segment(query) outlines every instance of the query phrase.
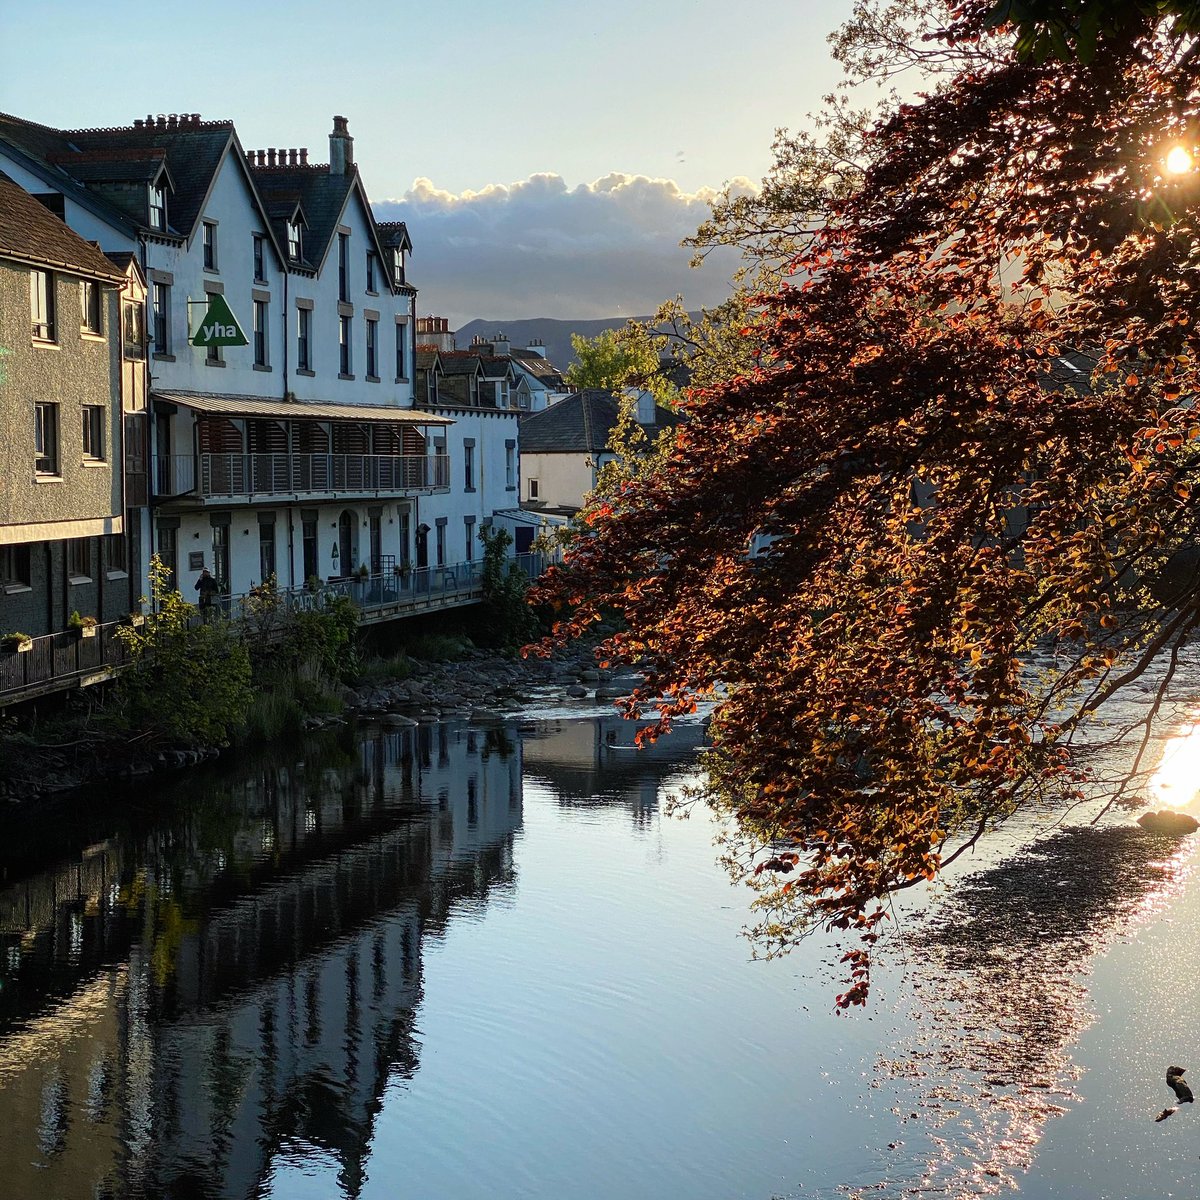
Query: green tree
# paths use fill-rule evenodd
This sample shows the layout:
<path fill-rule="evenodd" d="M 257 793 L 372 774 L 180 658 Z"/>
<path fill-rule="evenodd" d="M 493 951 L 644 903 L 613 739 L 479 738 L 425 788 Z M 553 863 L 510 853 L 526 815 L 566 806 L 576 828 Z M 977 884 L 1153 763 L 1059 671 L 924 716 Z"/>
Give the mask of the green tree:
<path fill-rule="evenodd" d="M 671 452 L 607 492 L 587 513 L 587 529 L 537 594 L 561 616 L 546 650 L 616 611 L 624 624 L 600 652 L 647 672 L 629 713 L 657 708 L 663 725 L 704 698 L 718 698 L 708 798 L 741 832 L 731 857 L 763 887 L 764 935 L 783 949 L 815 921 L 861 935 L 845 957 L 851 981 L 840 1004 L 866 1000 L 870 957 L 890 893 L 932 877 L 1018 808 L 1076 794 L 1083 774 L 1071 747 L 1079 725 L 1155 660 L 1166 663 L 1134 734 L 1136 767 L 1183 645 L 1200 624 L 1200 577 L 1177 567 L 1200 537 L 1192 492 L 1200 483 L 1200 429 L 1187 398 L 1200 392 L 1200 341 L 1192 288 L 1200 243 L 1200 182 L 1164 166 L 1171 145 L 1195 152 L 1200 72 L 1196 43 L 1164 5 L 1140 5 L 1123 20 L 1098 24 L 1089 54 L 1034 55 L 990 3 L 861 3 L 834 48 L 854 80 L 886 80 L 907 69 L 925 73 L 928 91 L 869 120 L 837 105 L 822 136 L 788 140 L 772 205 L 729 198 L 703 237 L 744 239 L 760 294 L 745 293 L 747 350 L 683 403 L 684 429 Z M 1039 671 L 1032 656 L 1051 645 L 1059 654 Z"/>
<path fill-rule="evenodd" d="M 116 689 L 121 719 L 127 728 L 158 744 L 207 746 L 224 745 L 243 721 L 252 699 L 250 658 L 244 644 L 235 637 L 228 622 L 221 620 L 194 625 L 197 609 L 169 586 L 170 570 L 155 555 L 149 568 L 153 605 L 142 626 L 117 629 L 131 664 L 118 678 Z"/>
<path fill-rule="evenodd" d="M 576 334 L 571 335 L 572 348 L 578 360 L 566 368 L 565 377 L 570 386 L 578 389 L 593 388 L 617 391 L 626 386 L 642 386 L 659 375 L 659 358 L 646 340 L 625 335 L 625 330 L 607 330 L 590 339 Z"/>
<path fill-rule="evenodd" d="M 493 645 L 508 649 L 519 647 L 537 632 L 538 622 L 528 602 L 530 582 L 525 572 L 515 560 L 508 556 L 508 549 L 513 543 L 512 535 L 500 527 L 482 527 L 477 535 L 484 548 L 481 574 L 484 598 L 483 603 L 487 619 L 485 629 L 487 639 Z"/>

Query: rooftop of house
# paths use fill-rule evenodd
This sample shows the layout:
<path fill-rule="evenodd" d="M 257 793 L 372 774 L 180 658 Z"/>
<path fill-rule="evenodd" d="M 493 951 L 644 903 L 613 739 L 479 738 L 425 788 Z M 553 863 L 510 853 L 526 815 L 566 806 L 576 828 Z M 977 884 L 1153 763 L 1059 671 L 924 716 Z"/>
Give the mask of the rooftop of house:
<path fill-rule="evenodd" d="M 522 417 L 520 428 L 520 445 L 523 453 L 598 453 L 607 449 L 619 417 L 619 400 L 613 393 L 604 389 L 584 389 L 552 404 L 545 410 Z M 655 423 L 644 428 L 655 430 L 679 423 L 677 414 L 661 406 L 655 406 Z"/>
<path fill-rule="evenodd" d="M 116 283 L 122 282 L 122 274 L 98 247 L 80 237 L 52 212 L 5 174 L 0 173 L 0 257 Z"/>

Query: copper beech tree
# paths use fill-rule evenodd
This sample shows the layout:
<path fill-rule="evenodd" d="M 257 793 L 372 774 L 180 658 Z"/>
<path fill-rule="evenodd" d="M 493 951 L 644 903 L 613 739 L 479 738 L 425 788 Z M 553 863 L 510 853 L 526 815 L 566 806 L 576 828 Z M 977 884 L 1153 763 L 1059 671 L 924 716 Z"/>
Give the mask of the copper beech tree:
<path fill-rule="evenodd" d="M 904 5 L 857 7 L 859 73 L 883 75 L 912 64 L 928 66 L 929 92 L 863 127 L 853 164 L 856 186 L 827 188 L 824 208 L 793 228 L 795 256 L 786 281 L 751 305 L 749 369 L 687 396 L 675 447 L 596 497 L 582 535 L 539 591 L 560 619 L 543 652 L 615 611 L 621 630 L 601 643 L 599 657 L 647 672 L 629 712 L 657 711 L 663 723 L 716 695 L 709 796 L 741 836 L 742 863 L 758 872 L 768 943 L 780 949 L 814 924 L 853 931 L 842 1007 L 866 1000 L 870 957 L 891 892 L 935 876 L 990 826 L 1020 807 L 1080 786 L 1070 742 L 1078 723 L 1154 661 L 1168 663 L 1147 703 L 1146 730 L 1180 648 L 1200 622 L 1195 573 L 1180 568 L 1196 538 L 1200 418 L 1191 401 L 1200 389 L 1200 190 L 1187 158 L 1200 139 L 1200 42 L 1151 3 L 1096 31 L 1087 56 L 1019 53 L 1017 28 L 998 22 L 994 3 L 927 5 L 912 37 L 876 36 Z"/>

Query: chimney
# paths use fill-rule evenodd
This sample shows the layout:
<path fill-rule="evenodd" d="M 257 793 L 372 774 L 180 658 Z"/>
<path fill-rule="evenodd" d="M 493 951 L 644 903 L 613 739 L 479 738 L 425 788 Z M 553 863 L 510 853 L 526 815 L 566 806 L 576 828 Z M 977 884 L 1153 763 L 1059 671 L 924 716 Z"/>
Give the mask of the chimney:
<path fill-rule="evenodd" d="M 299 165 L 304 166 L 308 166 L 308 149 L 305 147 L 299 149 Z"/>
<path fill-rule="evenodd" d="M 193 125 L 198 127 L 201 122 L 201 113 L 191 113 L 191 121 Z"/>
<path fill-rule="evenodd" d="M 163 114 L 158 114 L 155 123 L 157 129 L 165 129 L 167 125 L 167 117 Z"/>
<path fill-rule="evenodd" d="M 297 150 L 294 148 L 289 148 L 288 153 L 288 165 L 294 168 L 297 164 Z"/>
<path fill-rule="evenodd" d="M 526 348 L 528 351 L 536 354 L 543 359 L 547 357 L 545 345 L 541 339 L 536 338 L 531 340 Z"/>
<path fill-rule="evenodd" d="M 145 123 L 141 118 L 135 119 L 133 124 L 135 129 L 142 129 Z"/>
<path fill-rule="evenodd" d="M 247 165 L 252 168 L 255 166 L 256 158 L 255 152 L 252 150 L 247 150 L 245 154 Z"/>
<path fill-rule="evenodd" d="M 167 119 L 167 127 L 170 129 L 175 129 L 178 127 L 179 119 L 178 114 L 172 112 Z"/>
<path fill-rule="evenodd" d="M 273 169 L 276 165 L 276 148 L 267 148 L 267 165 Z"/>
<path fill-rule="evenodd" d="M 329 171 L 330 175 L 344 175 L 353 164 L 353 139 L 348 132 L 348 120 L 343 116 L 333 116 L 333 130 L 329 136 L 329 152 L 330 156 Z"/>
<path fill-rule="evenodd" d="M 508 356 L 511 352 L 511 343 L 503 331 L 499 331 L 491 340 L 491 351 L 494 356 Z"/>

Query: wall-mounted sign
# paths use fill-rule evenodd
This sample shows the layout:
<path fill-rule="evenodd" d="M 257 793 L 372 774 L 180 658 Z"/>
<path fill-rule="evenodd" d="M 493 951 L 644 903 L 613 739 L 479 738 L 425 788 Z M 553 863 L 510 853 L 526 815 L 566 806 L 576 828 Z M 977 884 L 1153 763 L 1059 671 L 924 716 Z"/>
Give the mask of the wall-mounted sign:
<path fill-rule="evenodd" d="M 223 295 L 213 294 L 208 297 L 207 309 L 190 343 L 198 347 L 206 347 L 243 346 L 248 344 L 248 340 Z"/>

